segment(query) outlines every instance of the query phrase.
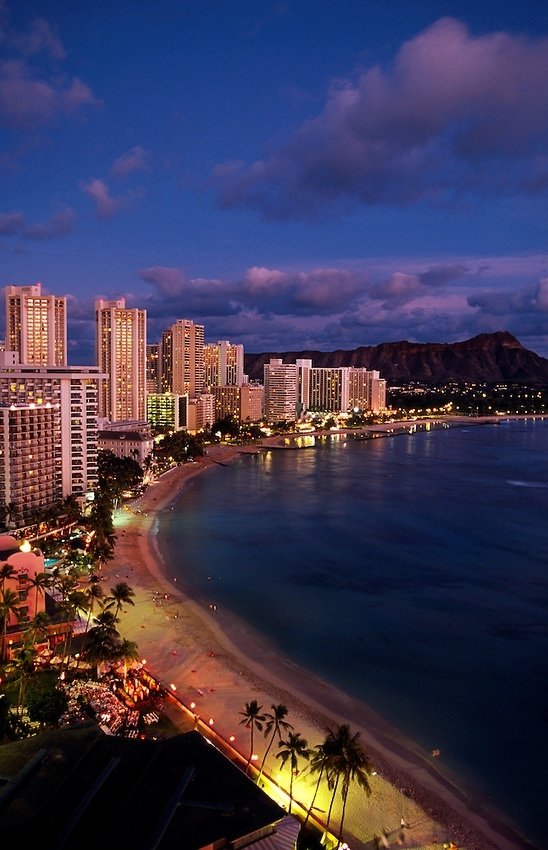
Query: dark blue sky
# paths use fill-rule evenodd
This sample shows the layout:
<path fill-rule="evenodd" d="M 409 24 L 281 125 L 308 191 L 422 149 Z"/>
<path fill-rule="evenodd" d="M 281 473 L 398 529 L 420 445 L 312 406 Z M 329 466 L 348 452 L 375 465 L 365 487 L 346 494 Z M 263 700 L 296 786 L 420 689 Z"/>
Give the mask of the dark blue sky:
<path fill-rule="evenodd" d="M 241 341 L 248 351 L 350 348 L 404 339 L 448 342 L 495 330 L 510 330 L 529 348 L 548 357 L 547 193 L 548 189 L 548 11 L 540 2 L 448 2 L 429 0 L 273 0 L 170 0 L 75 3 L 68 0 L 0 0 L 0 285 L 41 283 L 48 292 L 69 295 L 69 333 L 74 364 L 93 359 L 93 302 L 96 297 L 126 297 L 128 304 L 148 309 L 150 342 L 178 317 L 204 322 L 207 339 Z"/>

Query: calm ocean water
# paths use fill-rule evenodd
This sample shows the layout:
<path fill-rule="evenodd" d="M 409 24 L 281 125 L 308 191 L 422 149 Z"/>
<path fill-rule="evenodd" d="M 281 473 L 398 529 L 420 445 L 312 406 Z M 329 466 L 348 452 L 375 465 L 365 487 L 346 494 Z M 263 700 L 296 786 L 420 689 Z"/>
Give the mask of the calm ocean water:
<path fill-rule="evenodd" d="M 244 456 L 238 462 L 196 479 L 174 510 L 164 513 L 159 540 L 177 576 L 177 551 L 184 552 L 183 583 L 197 598 L 231 609 L 272 641 L 292 659 L 369 704 L 426 749 L 440 748 L 444 762 L 482 798 L 508 814 L 527 836 L 546 848 L 548 677 L 548 422 L 521 421 L 432 431 L 369 441 L 325 442 L 315 448 Z"/>

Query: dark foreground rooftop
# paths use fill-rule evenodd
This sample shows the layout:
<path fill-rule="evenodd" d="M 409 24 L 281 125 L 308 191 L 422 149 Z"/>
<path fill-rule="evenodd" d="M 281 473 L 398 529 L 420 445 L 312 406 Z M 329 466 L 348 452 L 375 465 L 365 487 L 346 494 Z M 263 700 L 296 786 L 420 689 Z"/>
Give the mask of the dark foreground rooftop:
<path fill-rule="evenodd" d="M 71 848 L 131 848 L 135 850 L 198 850 L 205 847 L 242 847 L 272 833 L 276 824 L 286 818 L 286 813 L 222 754 L 197 732 L 190 732 L 161 741 L 156 741 L 107 736 L 94 723 L 82 727 L 50 732 L 0 748 L 0 837 L 2 846 L 18 846 L 29 835 L 39 836 L 40 850 Z"/>

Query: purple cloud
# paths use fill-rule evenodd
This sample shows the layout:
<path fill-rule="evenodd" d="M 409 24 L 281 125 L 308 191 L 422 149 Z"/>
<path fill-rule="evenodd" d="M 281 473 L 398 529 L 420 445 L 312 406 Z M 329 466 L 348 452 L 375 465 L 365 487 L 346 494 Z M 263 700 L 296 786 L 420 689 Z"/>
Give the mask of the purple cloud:
<path fill-rule="evenodd" d="M 65 86 L 57 82 L 52 82 L 34 76 L 30 68 L 20 61 L 8 61 L 0 63 L 0 126 L 19 130 L 33 128 L 51 123 L 58 117 L 74 114 L 84 105 L 97 105 L 97 101 L 88 86 L 76 78 Z"/>
<path fill-rule="evenodd" d="M 251 267 L 241 279 L 232 281 L 216 279 L 189 279 L 181 269 L 165 267 L 152 267 L 138 271 L 141 278 L 152 285 L 162 300 L 161 309 L 170 309 L 179 304 L 186 314 L 231 315 L 241 311 L 252 310 L 263 316 L 276 315 L 328 315 L 350 305 L 364 289 L 364 275 L 340 269 L 318 269 L 307 272 L 289 272 L 259 267 Z M 166 296 L 171 300 L 165 304 Z"/>
<path fill-rule="evenodd" d="M 82 181 L 79 185 L 81 190 L 94 202 L 96 216 L 101 219 L 109 219 L 113 217 L 120 211 L 128 207 L 141 196 L 141 191 L 134 191 L 127 193 L 123 196 L 115 197 L 111 195 L 109 186 L 106 181 L 95 178 L 86 183 Z"/>
<path fill-rule="evenodd" d="M 67 207 L 52 215 L 51 219 L 44 223 L 38 223 L 25 228 L 22 232 L 23 238 L 38 240 L 44 240 L 64 236 L 72 232 L 77 216 L 75 211 L 71 207 Z"/>
<path fill-rule="evenodd" d="M 12 212 L 14 213 L 0 214 L 0 235 L 15 235 L 21 231 L 24 225 L 24 215 L 20 212 Z"/>
<path fill-rule="evenodd" d="M 37 18 L 31 23 L 30 28 L 27 32 L 18 33 L 12 33 L 10 40 L 12 47 L 18 49 L 21 54 L 25 56 L 29 56 L 43 52 L 49 54 L 53 59 L 60 60 L 65 59 L 65 52 L 61 42 L 46 20 L 42 18 Z"/>
<path fill-rule="evenodd" d="M 136 171 L 146 170 L 148 168 L 147 161 L 147 153 L 143 147 L 135 146 L 129 151 L 118 158 L 111 167 L 110 176 L 116 179 L 124 179 L 130 174 Z"/>
<path fill-rule="evenodd" d="M 355 203 L 401 205 L 418 201 L 445 206 L 471 194 L 489 192 L 509 194 L 528 190 L 533 163 L 543 154 L 548 138 L 548 38 L 528 38 L 499 32 L 473 37 L 461 22 L 445 17 L 403 45 L 390 67 L 375 66 L 357 74 L 354 79 L 338 80 L 331 85 L 323 112 L 300 127 L 287 142 L 266 158 L 247 165 L 240 162 L 221 163 L 211 176 L 222 207 L 246 206 L 258 209 L 266 218 L 313 218 L 331 211 L 343 212 Z"/>
<path fill-rule="evenodd" d="M 11 28 L 6 13 L 3 30 L 0 34 L 5 57 L 0 62 L 0 126 L 17 131 L 32 129 L 50 124 L 59 118 L 76 114 L 85 106 L 95 106 L 99 103 L 88 86 L 78 78 L 70 79 L 59 73 L 59 64 L 66 58 L 63 45 L 46 20 L 37 17 L 27 30 L 16 31 Z"/>

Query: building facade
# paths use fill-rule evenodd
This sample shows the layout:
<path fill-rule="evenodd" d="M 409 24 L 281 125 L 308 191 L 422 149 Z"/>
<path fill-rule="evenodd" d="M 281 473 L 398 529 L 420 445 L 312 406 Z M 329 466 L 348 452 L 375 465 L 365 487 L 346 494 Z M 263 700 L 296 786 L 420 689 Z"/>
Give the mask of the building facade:
<path fill-rule="evenodd" d="M 204 326 L 196 324 L 189 319 L 180 319 L 162 334 L 160 358 L 161 362 L 161 380 L 162 390 L 180 395 L 188 395 L 194 398 L 200 395 L 204 388 Z"/>
<path fill-rule="evenodd" d="M 167 392 L 165 393 L 149 393 L 147 397 L 147 420 L 151 427 L 159 430 L 168 431 L 175 431 L 180 430 L 186 427 L 187 419 L 188 399 L 187 395 L 183 396 Z"/>
<path fill-rule="evenodd" d="M 7 286 L 5 290 L 6 314 L 6 348 L 19 353 L 19 362 L 25 364 L 67 366 L 67 325 L 66 298 L 42 293 L 41 283 L 29 286 Z"/>
<path fill-rule="evenodd" d="M 262 420 L 264 413 L 264 386 L 245 384 L 241 386 L 231 386 L 215 387 L 213 393 L 215 400 L 215 419 L 220 419 L 229 416 L 242 423 L 255 423 Z"/>
<path fill-rule="evenodd" d="M 0 404 L 0 505 L 16 505 L 18 515 L 24 523 L 32 520 L 37 512 L 62 499 L 61 473 L 60 405 L 47 402 L 41 405 L 31 404 Z"/>
<path fill-rule="evenodd" d="M 95 303 L 96 321 L 96 352 L 98 368 L 108 377 L 101 383 L 99 394 L 99 416 L 114 422 L 122 420 L 144 420 L 146 416 L 146 310 L 126 308 L 124 298 L 113 302 L 100 299 Z"/>
<path fill-rule="evenodd" d="M 287 422 L 295 421 L 297 410 L 297 364 L 284 364 L 281 359 L 271 357 L 270 362 L 264 365 L 264 404 L 266 420 L 273 423 L 282 421 Z"/>
<path fill-rule="evenodd" d="M 226 340 L 222 340 L 216 343 L 204 345 L 204 386 L 211 390 L 215 387 L 238 386 L 243 385 L 245 380 L 244 371 L 244 345 L 235 345 Z"/>
<path fill-rule="evenodd" d="M 147 394 L 152 393 L 161 393 L 161 388 L 160 349 L 161 347 L 159 343 L 151 344 L 146 344 L 146 384 Z"/>
<path fill-rule="evenodd" d="M 98 384 L 105 376 L 100 374 L 97 367 L 36 367 L 19 365 L 11 352 L 0 352 L 0 405 L 7 408 L 11 405 L 34 405 L 39 409 L 49 404 L 58 411 L 59 427 L 56 431 L 58 442 L 56 449 L 59 457 L 59 477 L 62 498 L 71 494 L 82 500 L 97 486 L 97 438 Z"/>
<path fill-rule="evenodd" d="M 349 367 L 348 372 L 348 399 L 349 409 L 357 409 L 361 411 L 370 411 L 374 413 L 378 413 L 386 409 L 386 380 L 380 378 L 379 372 L 375 370 L 367 370 L 363 368 Z"/>

